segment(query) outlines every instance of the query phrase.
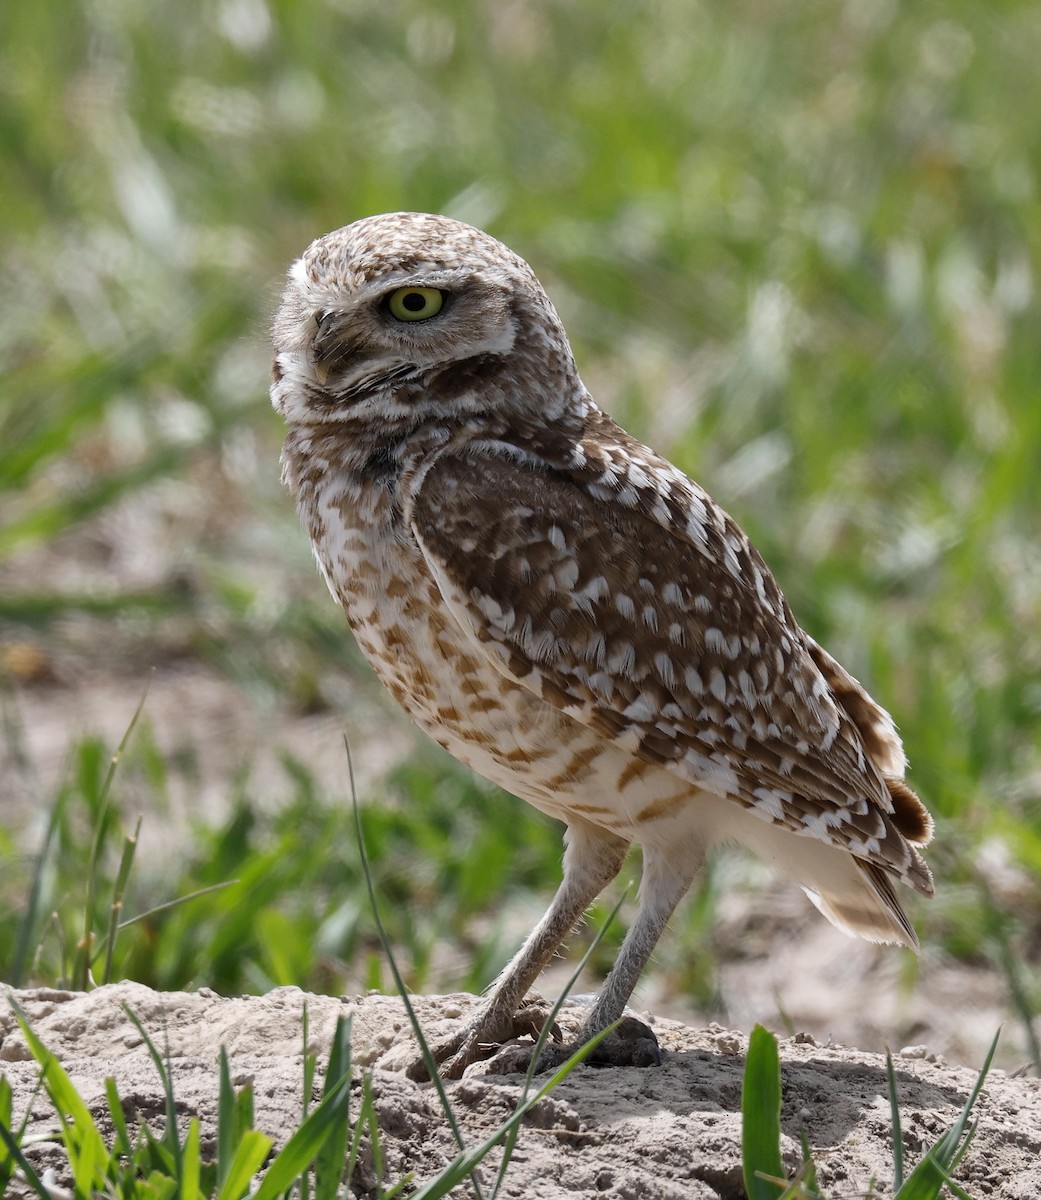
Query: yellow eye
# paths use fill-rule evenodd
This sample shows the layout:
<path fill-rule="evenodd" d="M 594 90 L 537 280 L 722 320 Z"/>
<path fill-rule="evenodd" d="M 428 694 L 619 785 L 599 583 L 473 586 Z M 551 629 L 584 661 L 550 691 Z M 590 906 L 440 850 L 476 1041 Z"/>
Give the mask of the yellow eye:
<path fill-rule="evenodd" d="M 392 292 L 387 298 L 386 302 L 391 315 L 399 320 L 409 322 L 421 321 L 434 316 L 442 309 L 444 294 L 438 289 L 422 287 L 405 287 Z"/>

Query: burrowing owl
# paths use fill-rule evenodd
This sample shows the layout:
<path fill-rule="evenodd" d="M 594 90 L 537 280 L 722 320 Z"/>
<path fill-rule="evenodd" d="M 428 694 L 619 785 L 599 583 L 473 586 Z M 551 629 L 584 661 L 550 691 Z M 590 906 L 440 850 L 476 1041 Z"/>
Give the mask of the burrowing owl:
<path fill-rule="evenodd" d="M 928 896 L 933 881 L 917 847 L 930 839 L 932 819 L 904 781 L 905 756 L 892 719 L 835 660 L 799 627 L 765 563 L 736 523 L 695 482 L 620 428 L 598 408 L 580 379 L 564 328 L 530 266 L 481 230 L 440 216 L 398 212 L 365 219 L 316 240 L 293 266 L 275 323 L 273 403 L 289 425 L 282 461 L 324 576 L 378 677 L 412 718 L 455 757 L 566 825 L 563 881 L 547 913 L 496 983 L 477 1018 L 437 1051 L 444 1074 L 453 1075 L 511 1033 L 513 1015 L 532 983 L 597 894 L 615 876 L 632 841 L 644 850 L 639 911 L 579 1038 L 585 1040 L 618 1019 L 662 930 L 713 843 L 739 841 L 792 877 L 836 926 L 872 941 L 917 944 L 892 884 L 896 878 Z M 622 1061 L 653 1062 L 657 1048 L 640 1037 L 613 1050 Z"/>

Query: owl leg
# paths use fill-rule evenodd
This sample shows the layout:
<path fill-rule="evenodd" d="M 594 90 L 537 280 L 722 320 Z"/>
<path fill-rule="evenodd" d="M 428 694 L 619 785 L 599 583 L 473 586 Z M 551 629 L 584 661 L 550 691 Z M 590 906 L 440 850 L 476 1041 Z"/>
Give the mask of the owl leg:
<path fill-rule="evenodd" d="M 516 1035 L 516 1015 L 529 1030 L 533 1021 L 530 1007 L 517 1012 L 525 994 L 596 897 L 618 873 L 630 844 L 624 839 L 578 819 L 566 828 L 563 880 L 550 907 L 512 961 L 503 970 L 476 1016 L 454 1035 L 431 1049 L 444 1078 L 459 1078 L 467 1065 L 490 1056 L 498 1046 Z M 407 1073 L 413 1079 L 426 1080 L 429 1076 L 422 1058 L 409 1067 Z"/>
<path fill-rule="evenodd" d="M 585 1061 L 596 1066 L 651 1066 L 660 1064 L 661 1056 L 657 1040 L 651 1028 L 633 1016 L 624 1016 L 626 1006 L 652 952 L 678 903 L 689 888 L 703 860 L 703 849 L 687 844 L 680 854 L 663 855 L 652 847 L 644 847 L 644 867 L 640 890 L 640 910 L 624 941 L 611 971 L 578 1034 L 571 1042 L 546 1047 L 540 1056 L 539 1069 L 546 1070 L 558 1066 L 595 1035 L 618 1021 L 617 1027 L 597 1044 Z M 508 1073 L 526 1069 L 530 1056 L 523 1046 L 505 1048 L 488 1066 L 493 1073 Z"/>
<path fill-rule="evenodd" d="M 610 972 L 577 1039 L 579 1045 L 620 1019 L 653 951 L 676 907 L 691 885 L 703 861 L 702 850 L 688 850 L 677 863 L 676 856 L 665 857 L 651 848 L 645 848 L 639 912 L 626 937 Z M 627 1021 L 623 1020 L 622 1028 L 605 1041 L 625 1032 Z"/>

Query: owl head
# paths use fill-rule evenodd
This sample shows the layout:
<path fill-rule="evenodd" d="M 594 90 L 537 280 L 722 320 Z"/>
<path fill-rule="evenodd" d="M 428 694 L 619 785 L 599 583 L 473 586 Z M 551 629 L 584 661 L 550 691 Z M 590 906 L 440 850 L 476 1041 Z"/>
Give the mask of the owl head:
<path fill-rule="evenodd" d="M 496 239 L 471 226 L 442 216 L 404 212 L 365 218 L 315 240 L 292 266 L 272 331 L 275 354 L 272 402 L 290 424 L 379 425 L 389 429 L 510 407 L 524 401 L 528 409 L 544 407 L 548 417 L 577 378 L 569 345 L 554 309 L 529 265 Z"/>

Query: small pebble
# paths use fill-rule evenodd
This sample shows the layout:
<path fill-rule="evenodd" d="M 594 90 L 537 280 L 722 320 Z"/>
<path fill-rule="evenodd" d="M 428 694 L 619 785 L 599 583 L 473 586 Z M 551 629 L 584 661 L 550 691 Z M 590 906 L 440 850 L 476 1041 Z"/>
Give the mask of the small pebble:
<path fill-rule="evenodd" d="M 899 1057 L 909 1059 L 927 1059 L 929 1052 L 927 1045 L 912 1045 L 902 1048 L 899 1052 Z"/>

